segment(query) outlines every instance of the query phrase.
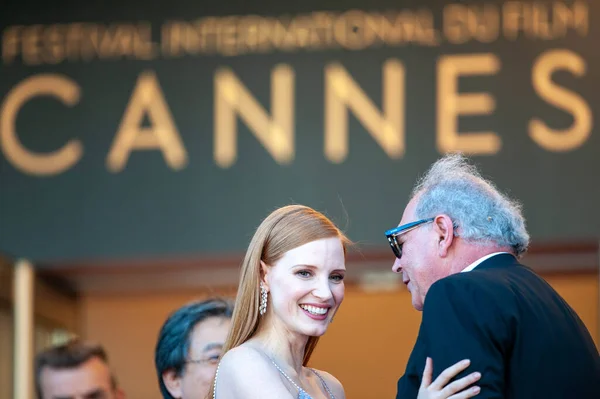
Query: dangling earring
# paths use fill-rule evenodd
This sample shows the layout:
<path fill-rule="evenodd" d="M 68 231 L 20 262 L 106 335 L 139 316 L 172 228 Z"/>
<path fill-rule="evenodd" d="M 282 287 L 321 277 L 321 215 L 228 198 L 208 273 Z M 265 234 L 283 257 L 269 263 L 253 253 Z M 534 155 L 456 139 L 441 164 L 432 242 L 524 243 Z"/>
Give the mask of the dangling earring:
<path fill-rule="evenodd" d="M 267 296 L 268 294 L 266 289 L 263 283 L 261 281 L 260 285 L 261 295 L 260 301 L 259 312 L 261 316 L 265 314 L 266 313 L 267 305 Z"/>

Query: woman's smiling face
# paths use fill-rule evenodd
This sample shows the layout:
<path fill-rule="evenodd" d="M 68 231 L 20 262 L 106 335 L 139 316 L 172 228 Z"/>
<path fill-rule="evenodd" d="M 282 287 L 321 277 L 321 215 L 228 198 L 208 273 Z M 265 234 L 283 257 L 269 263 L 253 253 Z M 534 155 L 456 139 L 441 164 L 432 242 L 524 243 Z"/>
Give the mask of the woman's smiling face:
<path fill-rule="evenodd" d="M 310 336 L 320 336 L 324 334 L 331 320 L 344 298 L 345 257 L 344 250 L 341 240 L 337 237 L 331 237 L 310 242 L 289 251 L 273 265 L 269 265 L 263 268 L 266 272 L 264 278 L 269 294 L 269 302 L 268 311 L 276 327 L 280 327 L 290 332 Z"/>

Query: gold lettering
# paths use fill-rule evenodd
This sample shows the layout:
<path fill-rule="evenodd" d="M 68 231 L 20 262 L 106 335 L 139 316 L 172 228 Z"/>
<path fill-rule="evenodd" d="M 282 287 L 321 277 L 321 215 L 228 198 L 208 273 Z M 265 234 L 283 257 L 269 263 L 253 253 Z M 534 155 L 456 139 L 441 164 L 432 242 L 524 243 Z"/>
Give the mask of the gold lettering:
<path fill-rule="evenodd" d="M 311 46 L 314 48 L 328 48 L 333 46 L 334 40 L 333 25 L 334 17 L 333 13 L 325 12 L 314 12 L 312 14 L 313 28 Z"/>
<path fill-rule="evenodd" d="M 587 36 L 589 28 L 589 15 L 587 2 L 583 1 L 576 1 L 570 5 L 560 2 L 553 2 L 553 28 L 555 37 L 564 37 L 569 29 L 573 29 L 578 34 L 583 37 Z"/>
<path fill-rule="evenodd" d="M 157 54 L 157 50 L 158 45 L 152 41 L 152 28 L 150 23 L 144 22 L 145 23 L 140 23 L 134 27 L 133 34 L 133 51 L 130 55 L 135 57 L 136 59 L 145 60 L 150 60 L 155 58 Z"/>
<path fill-rule="evenodd" d="M 44 56 L 43 58 L 46 63 L 52 64 L 56 64 L 64 61 L 66 54 L 65 55 L 64 36 L 64 26 L 54 24 L 48 27 L 44 32 L 43 43 L 44 41 Z"/>
<path fill-rule="evenodd" d="M 325 154 L 328 160 L 334 163 L 341 163 L 346 159 L 348 152 L 348 119 L 347 110 L 350 109 L 357 118 L 390 158 L 396 159 L 403 156 L 405 148 L 404 130 L 405 100 L 405 70 L 403 64 L 394 59 L 386 61 L 383 67 L 383 113 L 379 112 L 371 100 L 356 83 L 345 69 L 339 64 L 332 64 L 326 67 L 325 76 Z"/>
<path fill-rule="evenodd" d="M 459 151 L 471 154 L 496 154 L 501 148 L 501 139 L 492 131 L 482 132 L 460 133 L 458 129 L 458 117 L 462 115 L 491 114 L 495 108 L 495 99 L 487 93 L 480 93 L 458 94 L 458 80 L 459 76 L 489 75 L 496 74 L 500 68 L 500 60 L 494 54 L 489 53 L 485 54 L 444 56 L 439 59 L 437 71 L 438 81 L 437 104 L 437 149 L 442 153 Z"/>
<path fill-rule="evenodd" d="M 251 15 L 240 19 L 238 30 L 238 36 L 239 40 L 238 49 L 238 53 L 255 52 L 261 52 L 261 45 L 264 45 L 264 40 L 261 44 L 259 33 L 260 31 L 259 27 L 262 22 L 262 17 Z"/>
<path fill-rule="evenodd" d="M 83 146 L 79 140 L 71 140 L 59 150 L 49 154 L 34 153 L 23 146 L 17 135 L 16 126 L 16 118 L 21 107 L 32 98 L 38 96 L 52 96 L 58 99 L 68 106 L 73 106 L 79 102 L 80 94 L 80 87 L 72 80 L 60 75 L 52 74 L 41 74 L 26 79 L 13 88 L 7 95 L 0 109 L 0 142 L 2 150 L 8 161 L 18 169 L 25 173 L 38 176 L 47 176 L 59 174 L 67 170 L 76 164 L 83 154 Z"/>
<path fill-rule="evenodd" d="M 586 74 L 586 63 L 579 55 L 569 50 L 550 50 L 539 56 L 535 61 L 532 71 L 532 80 L 535 91 L 543 99 L 556 107 L 572 114 L 574 122 L 569 128 L 559 130 L 548 127 L 544 122 L 537 118 L 532 119 L 529 124 L 529 136 L 544 149 L 557 152 L 570 151 L 582 146 L 589 137 L 592 130 L 592 113 L 590 107 L 581 96 L 554 83 L 551 78 L 553 73 L 558 70 L 567 70 L 579 78 Z"/>
<path fill-rule="evenodd" d="M 549 12 L 548 8 L 546 4 L 534 3 L 532 7 L 533 32 L 535 37 L 543 39 L 548 40 L 553 38 L 550 31 L 549 18 Z"/>
<path fill-rule="evenodd" d="M 337 41 L 345 48 L 356 50 L 362 49 L 371 44 L 364 40 L 365 28 L 365 17 L 363 12 L 358 10 L 351 10 L 346 12 L 336 19 L 334 26 L 334 33 Z"/>
<path fill-rule="evenodd" d="M 416 16 L 412 11 L 404 11 L 394 15 L 390 15 L 386 18 L 382 18 L 382 27 L 384 39 L 386 43 L 394 45 L 411 42 L 415 36 Z"/>
<path fill-rule="evenodd" d="M 532 26 L 531 7 L 518 1 L 508 1 L 502 5 L 503 15 L 503 33 L 506 38 L 510 40 L 515 40 L 519 37 L 520 30 L 530 34 L 532 30 Z"/>
<path fill-rule="evenodd" d="M 396 45 L 406 43 L 415 43 L 423 45 L 434 46 L 439 44 L 438 32 L 434 28 L 433 14 L 428 10 L 422 9 L 414 12 L 408 10 L 400 12 L 396 14 L 389 14 L 385 17 L 381 19 L 382 26 L 381 30 L 386 44 Z"/>
<path fill-rule="evenodd" d="M 434 27 L 434 22 L 433 15 L 430 10 L 423 9 L 417 11 L 416 15 L 417 19 L 416 18 L 415 35 L 414 42 L 422 45 L 435 46 L 439 45 L 439 35 L 437 31 Z"/>
<path fill-rule="evenodd" d="M 292 22 L 292 26 L 295 33 L 296 40 L 295 40 L 297 48 L 310 48 L 313 40 L 314 40 L 313 32 L 312 21 L 309 16 L 305 15 L 296 17 Z"/>
<path fill-rule="evenodd" d="M 146 72 L 140 75 L 133 92 L 107 158 L 107 168 L 113 172 L 122 171 L 125 167 L 129 156 L 132 150 L 161 150 L 167 164 L 174 169 L 182 169 L 187 164 L 187 155 L 179 134 L 172 117 L 155 74 L 151 72 Z M 144 128 L 140 126 L 143 119 L 146 114 L 151 122 L 151 128 Z"/>
<path fill-rule="evenodd" d="M 41 39 L 42 25 L 32 25 L 24 28 L 22 34 L 22 44 L 23 48 L 22 51 L 23 63 L 30 65 L 37 65 L 42 63 L 41 54 Z"/>
<path fill-rule="evenodd" d="M 69 25 L 66 31 L 65 36 L 65 52 L 67 57 L 69 61 L 76 61 L 82 59 L 82 52 L 81 50 L 83 37 L 85 30 L 86 25 L 79 23 L 74 23 Z"/>
<path fill-rule="evenodd" d="M 115 26 L 109 26 L 108 29 L 104 29 L 100 37 L 100 40 L 98 44 L 98 54 L 104 58 L 116 58 L 122 55 L 131 54 L 132 50 L 133 42 L 131 30 L 131 26 L 127 25 L 117 25 Z"/>
<path fill-rule="evenodd" d="M 287 18 L 283 20 L 274 19 L 272 24 L 270 32 L 266 35 L 271 38 L 275 48 L 287 51 L 291 51 L 295 49 L 296 45 L 296 40 L 290 18 Z"/>
<path fill-rule="evenodd" d="M 462 4 L 451 4 L 443 8 L 443 21 L 444 33 L 449 42 L 453 44 L 463 44 L 470 40 L 470 35 L 467 24 L 467 6 Z"/>
<path fill-rule="evenodd" d="M 196 27 L 199 31 L 200 42 L 199 47 L 200 51 L 209 52 L 207 53 L 215 52 L 219 50 L 219 41 L 220 43 L 219 35 L 220 31 L 219 24 L 220 19 L 213 17 L 208 17 L 200 19 Z"/>
<path fill-rule="evenodd" d="M 462 4 L 450 4 L 444 8 L 443 14 L 444 22 L 444 33 L 450 43 L 457 44 L 461 44 L 474 39 L 480 42 L 487 43 L 491 42 L 497 39 L 499 35 L 500 16 L 496 7 L 491 5 L 484 5 L 480 6 L 476 5 L 467 6 Z"/>
<path fill-rule="evenodd" d="M 237 17 L 233 16 L 220 19 L 218 41 L 219 53 L 228 56 L 233 56 L 237 55 Z"/>
<path fill-rule="evenodd" d="M 173 41 L 179 41 L 179 36 L 175 32 L 179 33 L 175 28 L 179 23 L 170 21 L 161 25 L 161 41 L 160 39 L 161 47 L 161 51 L 163 55 L 176 56 L 180 54 L 173 51 Z"/>
<path fill-rule="evenodd" d="M 497 39 L 500 33 L 500 15 L 497 7 L 489 4 L 485 4 L 481 6 L 474 6 L 471 13 L 469 15 L 469 25 L 475 39 L 483 43 L 489 43 Z"/>
<path fill-rule="evenodd" d="M 21 26 L 10 26 L 4 30 L 2 37 L 2 59 L 5 64 L 11 64 L 20 52 L 20 48 L 19 44 L 21 43 L 20 36 L 22 28 Z"/>
<path fill-rule="evenodd" d="M 215 106 L 214 155 L 217 165 L 223 168 L 228 168 L 235 163 L 237 156 L 237 133 L 236 112 L 240 116 L 263 146 L 275 160 L 278 164 L 288 164 L 294 159 L 294 72 L 291 67 L 283 63 L 275 67 L 271 73 L 271 97 L 272 119 L 232 71 L 226 68 L 219 70 L 215 75 Z"/>
<path fill-rule="evenodd" d="M 533 39 L 551 40 L 565 37 L 570 29 L 581 36 L 588 35 L 589 24 L 588 3 L 583 1 L 575 1 L 570 3 L 558 2 L 549 2 L 545 3 L 539 2 L 528 3 L 516 1 L 510 1 L 503 4 L 502 8 L 503 20 L 503 32 L 506 38 L 514 41 L 519 37 L 521 32 L 527 37 Z"/>
<path fill-rule="evenodd" d="M 185 22 L 180 22 L 178 21 L 167 24 L 166 33 L 163 27 L 163 51 L 170 56 L 180 56 L 184 54 L 198 54 L 202 48 L 200 33 L 195 26 Z"/>

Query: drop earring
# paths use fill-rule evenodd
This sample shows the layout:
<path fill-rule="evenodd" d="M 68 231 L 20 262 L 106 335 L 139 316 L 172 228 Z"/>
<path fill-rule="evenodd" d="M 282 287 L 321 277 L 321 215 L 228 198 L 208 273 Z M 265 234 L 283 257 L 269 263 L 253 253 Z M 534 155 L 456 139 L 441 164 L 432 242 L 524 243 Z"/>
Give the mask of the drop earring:
<path fill-rule="evenodd" d="M 263 283 L 261 281 L 260 286 L 260 292 L 261 290 L 260 299 L 259 313 L 262 317 L 266 312 L 267 306 L 267 296 L 268 294 L 266 289 Z"/>

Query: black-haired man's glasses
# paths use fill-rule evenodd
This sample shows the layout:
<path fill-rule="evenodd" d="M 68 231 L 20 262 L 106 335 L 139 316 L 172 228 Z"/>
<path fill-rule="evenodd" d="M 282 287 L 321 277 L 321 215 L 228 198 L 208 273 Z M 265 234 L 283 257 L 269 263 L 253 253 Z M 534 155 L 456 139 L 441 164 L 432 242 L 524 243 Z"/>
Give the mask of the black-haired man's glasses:
<path fill-rule="evenodd" d="M 221 354 L 215 354 L 211 355 L 206 357 L 207 358 L 197 359 L 189 359 L 184 362 L 186 363 L 203 364 L 215 366 L 219 364 L 221 358 Z"/>
<path fill-rule="evenodd" d="M 413 222 L 402 225 L 387 231 L 385 233 L 389 243 L 395 256 L 399 259 L 402 257 L 402 245 L 404 244 L 398 242 L 397 237 L 422 225 L 426 223 L 432 222 L 436 218 L 432 217 L 432 218 L 423 219 Z"/>

